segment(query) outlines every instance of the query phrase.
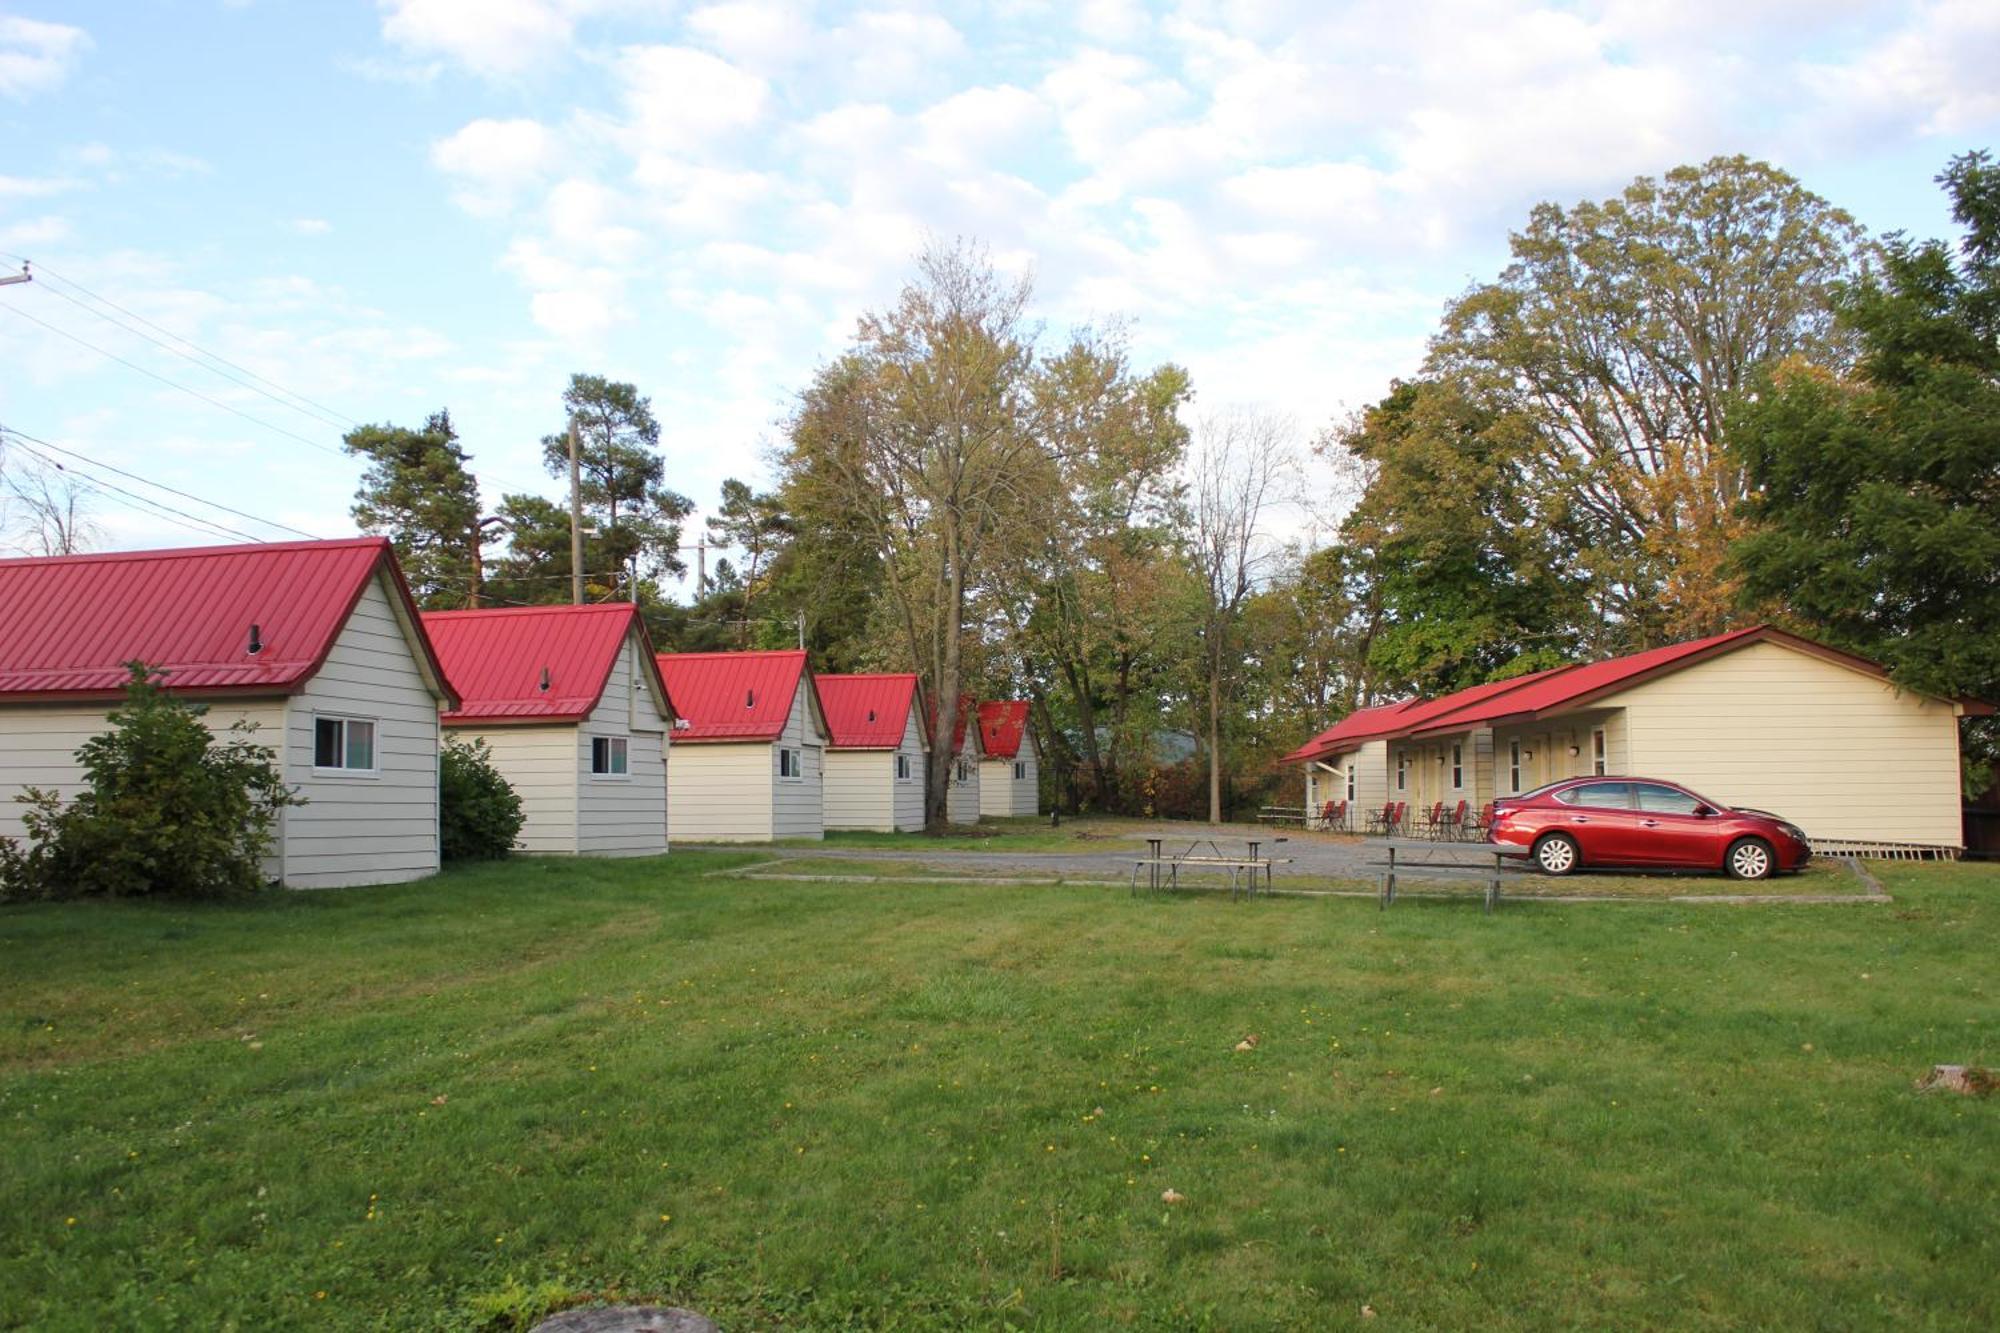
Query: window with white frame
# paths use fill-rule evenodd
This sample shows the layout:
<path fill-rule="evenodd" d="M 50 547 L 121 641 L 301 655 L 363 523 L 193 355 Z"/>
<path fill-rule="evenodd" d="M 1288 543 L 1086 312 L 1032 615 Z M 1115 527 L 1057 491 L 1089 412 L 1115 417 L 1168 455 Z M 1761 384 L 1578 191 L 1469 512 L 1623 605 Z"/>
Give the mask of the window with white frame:
<path fill-rule="evenodd" d="M 961 759 L 956 762 L 955 769 L 955 781 L 961 784 L 968 782 L 970 778 L 970 767 L 966 760 Z"/>
<path fill-rule="evenodd" d="M 898 753 L 895 757 L 895 774 L 897 781 L 910 781 L 912 774 L 912 768 L 909 754 Z"/>
<path fill-rule="evenodd" d="M 1407 752 L 1399 751 L 1397 761 L 1396 786 L 1398 791 L 1407 791 L 1408 764 L 1409 764 Z"/>
<path fill-rule="evenodd" d="M 1607 774 L 1607 742 L 1606 733 L 1603 728 L 1595 728 L 1592 733 L 1593 757 L 1593 774 L 1601 776 Z"/>
<path fill-rule="evenodd" d="M 377 724 L 374 720 L 334 716 L 316 716 L 315 721 L 314 744 L 314 769 L 334 772 L 371 773 L 376 771 L 375 749 Z"/>
<path fill-rule="evenodd" d="M 797 779 L 803 777 L 801 750 L 787 747 L 779 747 L 780 777 L 790 779 Z"/>
<path fill-rule="evenodd" d="M 629 752 L 629 740 L 624 737 L 594 736 L 591 740 L 591 772 L 593 776 L 614 777 L 628 776 Z"/>
<path fill-rule="evenodd" d="M 1462 759 L 1462 744 L 1453 744 L 1451 752 L 1451 785 L 1454 790 L 1461 790 L 1464 786 L 1464 773 Z"/>
<path fill-rule="evenodd" d="M 1025 763 L 1021 761 L 1016 761 L 1013 766 L 1013 779 L 1016 781 L 1024 781 L 1026 776 L 1025 771 Z"/>
<path fill-rule="evenodd" d="M 1514 793 L 1522 792 L 1522 751 L 1520 742 L 1514 739 L 1509 746 L 1510 768 L 1510 791 Z"/>
<path fill-rule="evenodd" d="M 1345 798 L 1350 802 L 1354 800 L 1356 795 L 1356 785 L 1357 777 L 1355 764 L 1351 760 L 1345 769 Z"/>

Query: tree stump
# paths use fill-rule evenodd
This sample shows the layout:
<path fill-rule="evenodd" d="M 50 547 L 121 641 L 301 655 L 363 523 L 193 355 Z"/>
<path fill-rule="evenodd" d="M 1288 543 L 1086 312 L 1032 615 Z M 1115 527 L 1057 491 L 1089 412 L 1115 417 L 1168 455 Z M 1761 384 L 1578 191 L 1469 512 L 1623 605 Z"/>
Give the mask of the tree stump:
<path fill-rule="evenodd" d="M 1943 1091 L 1972 1096 L 1985 1096 L 2000 1088 L 2000 1073 L 1982 1067 L 1957 1065 L 1935 1065 L 1928 1074 L 1918 1080 L 1916 1086 L 1919 1091 Z"/>

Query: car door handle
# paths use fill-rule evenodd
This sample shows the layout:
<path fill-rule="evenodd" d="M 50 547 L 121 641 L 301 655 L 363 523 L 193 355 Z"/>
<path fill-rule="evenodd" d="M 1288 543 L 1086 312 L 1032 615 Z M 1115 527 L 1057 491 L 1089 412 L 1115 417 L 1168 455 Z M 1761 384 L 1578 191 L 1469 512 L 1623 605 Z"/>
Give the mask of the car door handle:
<path fill-rule="evenodd" d="M 1659 827 L 1659 821 L 1651 819 L 1641 821 L 1642 827 L 1651 828 Z"/>
<path fill-rule="evenodd" d="M 1570 817 L 1573 824 L 1586 824 L 1590 822 L 1589 817 L 1578 815 Z"/>

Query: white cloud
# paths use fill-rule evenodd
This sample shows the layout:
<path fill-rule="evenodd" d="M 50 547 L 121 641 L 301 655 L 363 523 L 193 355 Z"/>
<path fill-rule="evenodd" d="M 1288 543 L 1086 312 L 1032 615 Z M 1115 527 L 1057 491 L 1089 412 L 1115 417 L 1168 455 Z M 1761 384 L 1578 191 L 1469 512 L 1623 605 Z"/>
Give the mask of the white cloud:
<path fill-rule="evenodd" d="M 765 114 L 770 90 L 765 80 L 707 52 L 681 46 L 651 45 L 624 48 L 616 66 L 627 118 L 621 130 L 636 154 L 703 155 L 718 152 L 732 136 L 759 123 Z"/>
<path fill-rule="evenodd" d="M 293 231 L 302 236 L 318 236 L 330 233 L 332 229 L 331 223 L 324 219 L 305 217 L 292 219 L 290 226 Z"/>
<path fill-rule="evenodd" d="M 1944 0 L 1920 7 L 1908 23 L 1863 58 L 1842 63 L 1810 63 L 1800 72 L 1803 83 L 1816 95 L 1823 113 L 1834 127 L 1892 133 L 1912 129 L 1924 135 L 1966 134 L 2000 122 L 2000 7 L 1987 0 Z"/>
<path fill-rule="evenodd" d="M 46 197 L 76 188 L 82 183 L 69 177 L 27 177 L 0 175 L 0 200 Z"/>
<path fill-rule="evenodd" d="M 525 119 L 471 121 L 455 133 L 431 145 L 432 164 L 459 181 L 455 201 L 472 213 L 489 215 L 504 211 L 520 192 L 544 177 L 556 163 L 559 148 L 555 134 L 537 120 Z"/>
<path fill-rule="evenodd" d="M 0 224 L 0 246 L 19 252 L 31 247 L 56 243 L 68 239 L 71 234 L 71 226 L 65 218 L 53 214 Z"/>
<path fill-rule="evenodd" d="M 1026 146 L 1031 137 L 1053 121 L 1052 109 L 1042 99 L 1022 89 L 1005 85 L 968 89 L 926 109 L 916 117 L 923 139 L 923 155 L 932 162 L 968 169 L 987 164 L 1011 149 Z"/>
<path fill-rule="evenodd" d="M 65 82 L 92 43 L 88 34 L 81 28 L 15 16 L 0 15 L 0 95 L 21 102 L 36 94 L 51 91 Z"/>
<path fill-rule="evenodd" d="M 412 53 L 443 55 L 480 74 L 490 76 L 516 75 L 566 50 L 574 30 L 575 6 L 556 0 L 382 0 L 384 37 L 397 46 Z"/>
<path fill-rule="evenodd" d="M 787 68 L 813 52 L 814 37 L 810 4 L 792 0 L 729 0 L 695 9 L 688 15 L 687 28 L 693 37 L 739 65 L 768 75 Z"/>

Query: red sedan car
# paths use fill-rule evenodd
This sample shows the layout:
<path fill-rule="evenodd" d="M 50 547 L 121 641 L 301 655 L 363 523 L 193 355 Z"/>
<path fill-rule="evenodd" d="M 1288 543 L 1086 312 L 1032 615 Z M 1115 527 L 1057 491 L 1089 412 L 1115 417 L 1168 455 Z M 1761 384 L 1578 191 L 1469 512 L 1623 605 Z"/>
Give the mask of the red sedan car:
<path fill-rule="evenodd" d="M 1754 880 L 1803 867 L 1812 855 L 1806 835 L 1796 826 L 1768 812 L 1727 807 L 1671 782 L 1642 778 L 1584 777 L 1557 782 L 1525 794 L 1496 800 L 1488 839 L 1506 853 L 1530 856 L 1543 874 L 1566 875 L 1582 867 L 1615 866 L 1723 870 L 1735 878 Z"/>

